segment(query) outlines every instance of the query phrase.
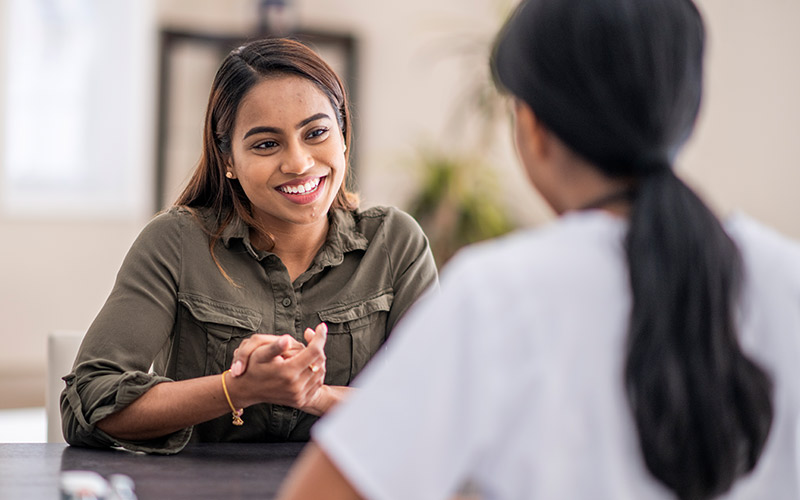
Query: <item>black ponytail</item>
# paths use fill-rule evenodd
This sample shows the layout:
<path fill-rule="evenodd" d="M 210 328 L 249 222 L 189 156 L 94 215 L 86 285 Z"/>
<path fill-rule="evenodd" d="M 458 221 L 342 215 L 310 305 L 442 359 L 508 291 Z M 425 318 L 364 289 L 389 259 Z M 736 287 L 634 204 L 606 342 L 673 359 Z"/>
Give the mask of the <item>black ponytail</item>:
<path fill-rule="evenodd" d="M 754 468 L 766 440 L 772 420 L 771 385 L 767 376 L 741 352 L 736 335 L 734 311 L 741 281 L 741 264 L 738 250 L 706 205 L 669 168 L 641 179 L 631 212 L 630 227 L 626 241 L 633 301 L 625 379 L 628 397 L 637 426 L 641 448 L 646 465 L 653 475 L 684 499 L 710 498 L 727 491 L 738 477 Z"/>
<path fill-rule="evenodd" d="M 767 440 L 773 417 L 771 381 L 765 372 L 744 355 L 738 342 L 735 315 L 742 278 L 742 260 L 735 245 L 709 208 L 671 171 L 672 159 L 691 133 L 699 109 L 702 86 L 702 59 L 705 35 L 701 17 L 691 0 L 524 0 L 499 35 L 492 58 L 492 68 L 499 85 L 527 103 L 542 122 L 568 146 L 608 176 L 627 179 L 635 190 L 631 205 L 629 230 L 625 242 L 633 301 L 623 382 L 636 425 L 644 461 L 651 474 L 683 499 L 709 498 L 727 491 L 737 479 L 753 469 Z"/>

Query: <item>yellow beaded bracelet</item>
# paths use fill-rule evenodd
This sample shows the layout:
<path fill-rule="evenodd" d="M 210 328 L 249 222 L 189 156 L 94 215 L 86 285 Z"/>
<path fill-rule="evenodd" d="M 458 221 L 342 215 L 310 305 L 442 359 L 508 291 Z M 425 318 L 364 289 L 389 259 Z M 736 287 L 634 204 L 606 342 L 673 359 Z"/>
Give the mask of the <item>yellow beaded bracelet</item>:
<path fill-rule="evenodd" d="M 229 395 L 226 384 L 225 376 L 231 370 L 226 370 L 221 374 L 222 381 L 222 385 L 225 396 L 230 407 L 232 411 L 232 424 L 238 426 L 244 425 L 241 416 L 244 410 L 242 409 L 237 410 L 234 406 Z"/>

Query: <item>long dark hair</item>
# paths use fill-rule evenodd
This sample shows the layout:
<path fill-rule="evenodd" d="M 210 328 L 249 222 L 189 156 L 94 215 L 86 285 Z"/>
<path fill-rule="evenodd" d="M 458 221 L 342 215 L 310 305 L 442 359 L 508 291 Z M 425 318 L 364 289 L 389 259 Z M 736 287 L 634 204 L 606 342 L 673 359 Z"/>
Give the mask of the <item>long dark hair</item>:
<path fill-rule="evenodd" d="M 492 58 L 492 68 L 499 85 L 529 105 L 539 120 L 572 149 L 610 177 L 630 179 L 635 189 L 631 204 L 629 228 L 625 243 L 633 299 L 624 382 L 647 469 L 682 499 L 707 498 L 727 491 L 736 479 L 753 469 L 767 440 L 773 416 L 771 379 L 743 353 L 738 342 L 735 315 L 742 274 L 740 253 L 713 213 L 672 171 L 673 158 L 692 131 L 700 105 L 705 34 L 701 16 L 691 0 L 524 0 L 499 35 Z"/>
<path fill-rule="evenodd" d="M 311 80 L 328 98 L 337 115 L 337 120 L 344 137 L 346 163 L 350 163 L 351 123 L 348 98 L 343 84 L 334 71 L 311 49 L 293 39 L 269 38 L 251 42 L 231 51 L 221 64 L 213 81 L 208 102 L 203 133 L 203 146 L 201 158 L 187 186 L 174 204 L 191 208 L 208 208 L 216 219 L 210 241 L 211 254 L 223 274 L 228 277 L 216 259 L 214 248 L 224 230 L 236 216 L 259 233 L 264 241 L 272 242 L 271 235 L 252 215 L 250 202 L 238 181 L 226 179 L 226 161 L 231 153 L 231 135 L 240 103 L 248 91 L 265 77 L 284 74 L 295 75 Z M 344 181 L 333 201 L 332 208 L 352 210 L 358 207 L 358 197 L 348 190 Z"/>

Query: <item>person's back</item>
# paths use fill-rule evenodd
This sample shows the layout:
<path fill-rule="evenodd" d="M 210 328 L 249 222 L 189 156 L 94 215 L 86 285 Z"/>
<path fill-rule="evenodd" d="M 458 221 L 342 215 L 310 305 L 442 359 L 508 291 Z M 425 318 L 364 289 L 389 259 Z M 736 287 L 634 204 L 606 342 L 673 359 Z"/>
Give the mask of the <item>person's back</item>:
<path fill-rule="evenodd" d="M 745 273 L 739 324 L 741 345 L 770 375 L 774 389 L 773 395 L 774 417 L 768 440 L 754 472 L 734 486 L 735 498 L 800 498 L 800 244 L 785 239 L 776 233 L 742 216 L 731 218 L 728 227 L 743 256 Z M 775 489 L 773 494 L 768 494 L 770 486 Z"/>
<path fill-rule="evenodd" d="M 409 387 L 382 371 L 370 385 L 392 389 L 392 397 L 425 409 L 412 422 L 413 434 L 402 432 L 353 444 L 340 442 L 340 437 L 365 425 L 353 416 L 364 406 L 383 406 L 385 401 L 374 392 L 322 426 L 314 436 L 327 451 L 356 447 L 360 456 L 391 455 L 391 459 L 370 463 L 370 476 L 383 479 L 392 475 L 392 470 L 414 470 L 413 479 L 401 484 L 407 498 L 442 498 L 439 490 L 450 466 L 474 480 L 489 498 L 594 498 L 613 499 L 674 498 L 672 494 L 652 476 L 643 464 L 636 429 L 627 402 L 624 383 L 625 349 L 631 302 L 623 244 L 627 226 L 624 220 L 596 211 L 567 215 L 547 228 L 476 247 L 459 255 L 443 274 L 442 295 L 424 304 L 404 326 L 405 337 L 392 345 L 395 376 L 413 368 L 417 383 Z M 800 458 L 797 447 L 800 416 L 800 334 L 800 295 L 800 246 L 784 241 L 745 217 L 736 217 L 726 225 L 744 255 L 745 283 L 738 312 L 743 349 L 769 371 L 775 387 L 775 419 L 757 470 L 736 484 L 729 498 L 800 498 Z M 425 342 L 425 352 L 440 353 L 435 363 L 419 349 L 420 339 L 414 331 L 438 332 Z M 470 387 L 470 392 L 452 400 L 448 396 L 457 387 Z M 414 466 L 424 455 L 427 473 Z M 418 454 L 385 450 L 418 450 Z M 472 458 L 467 465 L 459 462 L 460 457 Z M 397 364 L 400 359 L 411 360 L 408 366 Z M 454 350 L 455 356 L 440 355 Z"/>

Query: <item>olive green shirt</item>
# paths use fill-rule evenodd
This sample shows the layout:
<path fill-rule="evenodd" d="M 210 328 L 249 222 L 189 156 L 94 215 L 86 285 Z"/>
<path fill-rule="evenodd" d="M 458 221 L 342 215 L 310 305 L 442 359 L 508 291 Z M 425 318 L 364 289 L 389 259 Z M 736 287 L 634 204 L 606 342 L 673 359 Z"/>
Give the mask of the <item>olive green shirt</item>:
<path fill-rule="evenodd" d="M 218 374 L 230 367 L 234 349 L 251 333 L 288 334 L 303 342 L 303 331 L 323 321 L 328 325 L 326 385 L 348 385 L 380 347 L 403 314 L 424 291 L 437 283 L 437 273 L 428 242 L 415 220 L 396 208 L 377 207 L 355 212 L 331 210 L 327 240 L 305 272 L 291 282 L 287 269 L 275 254 L 252 248 L 247 225 L 237 217 L 224 231 L 214 250 L 220 264 L 236 285 L 226 279 L 212 259 L 207 232 L 199 225 L 205 214 L 178 207 L 156 216 L 142 231 L 123 262 L 111 294 L 85 336 L 61 397 L 62 427 L 68 444 L 99 447 L 118 446 L 146 452 L 176 453 L 190 441 L 270 441 L 307 440 L 315 417 L 290 407 L 262 403 L 245 409 L 246 424 L 233 427 L 229 414 L 158 439 L 141 442 L 127 442 L 112 438 L 96 427 L 97 421 L 122 409 L 158 383 Z"/>

